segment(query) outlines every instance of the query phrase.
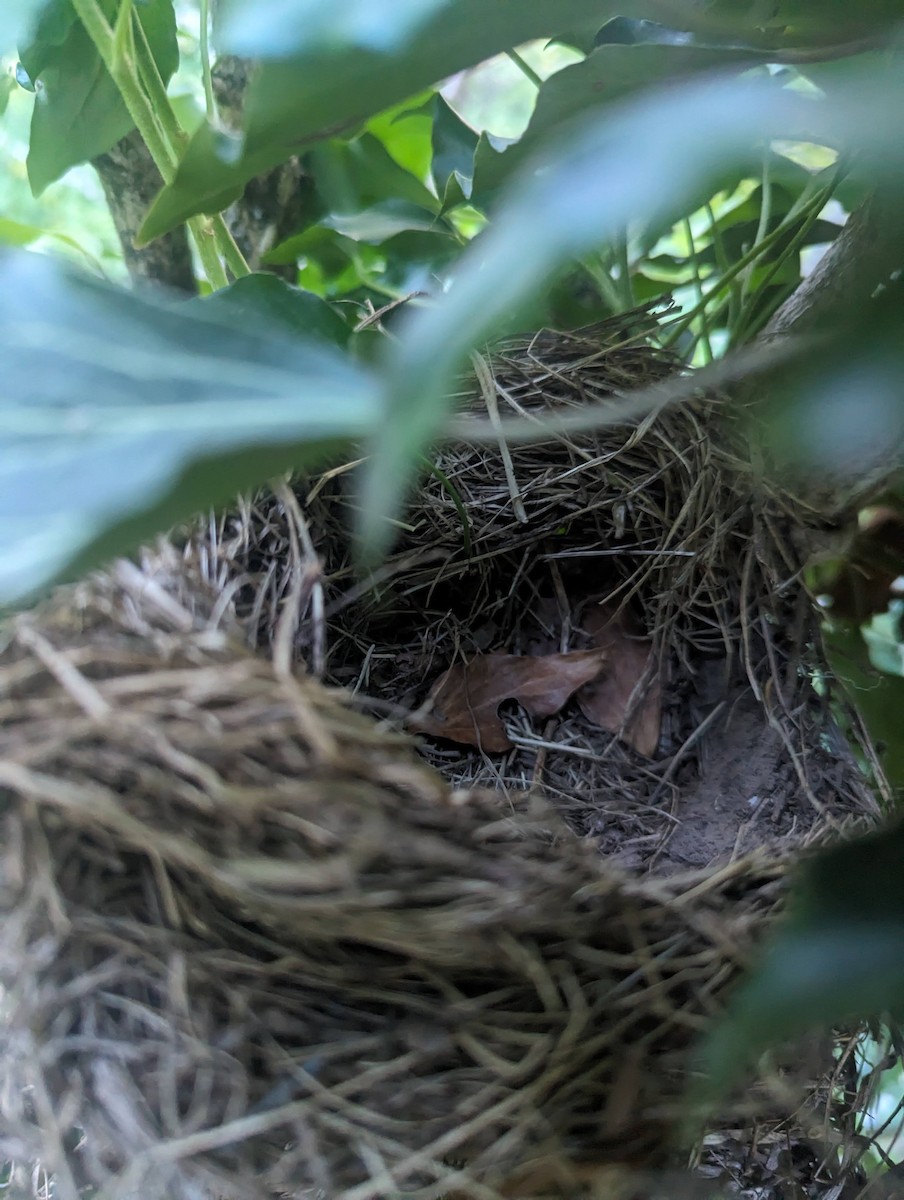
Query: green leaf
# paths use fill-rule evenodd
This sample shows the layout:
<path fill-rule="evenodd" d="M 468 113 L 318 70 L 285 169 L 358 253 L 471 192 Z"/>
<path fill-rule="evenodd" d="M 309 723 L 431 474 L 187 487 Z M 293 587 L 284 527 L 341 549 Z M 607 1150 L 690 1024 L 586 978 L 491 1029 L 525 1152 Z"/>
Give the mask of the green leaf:
<path fill-rule="evenodd" d="M 0 217 L 0 243 L 6 246 L 21 247 L 31 243 L 44 235 L 45 231 L 39 227 L 21 223 L 8 218 Z"/>
<path fill-rule="evenodd" d="M 440 206 L 436 196 L 417 178 L 398 164 L 379 139 L 369 132 L 349 141 L 334 139 L 314 148 L 308 156 L 307 167 L 327 211 L 340 214 L 357 213 L 386 200 L 404 201 L 421 209 L 426 214 L 438 214 Z"/>
<path fill-rule="evenodd" d="M 17 85 L 17 81 L 11 72 L 0 77 L 0 118 L 4 115 L 7 109 L 10 97 Z"/>
<path fill-rule="evenodd" d="M 742 1077 L 752 1060 L 770 1046 L 811 1030 L 854 1019 L 879 1018 L 890 1012 L 899 1015 L 904 1007 L 904 826 L 900 825 L 820 853 L 802 868 L 792 897 L 789 916 L 773 938 L 758 968 L 735 996 L 728 1015 L 705 1043 L 701 1064 L 707 1072 L 706 1099 L 714 1101 Z"/>
<path fill-rule="evenodd" d="M 21 45 L 19 49 L 20 62 L 33 84 L 52 55 L 63 46 L 72 28 L 77 22 L 76 12 L 70 0 L 50 0 L 39 14 L 28 42 Z"/>
<path fill-rule="evenodd" d="M 4 55 L 20 43 L 31 36 L 42 9 L 46 6 L 47 0 L 5 0 L 0 7 L 0 54 Z"/>
<path fill-rule="evenodd" d="M 380 243 L 401 232 L 418 231 L 427 232 L 444 227 L 444 222 L 439 222 L 419 207 L 401 200 L 387 200 L 357 213 L 345 215 L 338 213 L 323 219 L 322 223 L 359 242 Z"/>
<path fill-rule="evenodd" d="M 338 45 L 349 45 L 366 52 L 389 53 L 401 43 L 411 40 L 445 7 L 449 7 L 449 0 L 394 0 L 391 11 L 368 0 L 346 0 L 339 4 L 324 4 L 315 0 L 257 0 L 252 6 L 239 0 L 218 4 L 218 36 L 233 53 L 262 58 L 285 58 L 300 50 L 331 52 Z"/>
<path fill-rule="evenodd" d="M 117 89 L 84 27 L 76 19 L 69 0 L 57 0 L 41 19 L 31 43 L 20 51 L 21 60 L 36 87 L 27 165 L 32 191 L 36 196 L 71 167 L 107 151 L 135 127 Z M 173 0 L 149 0 L 135 7 L 164 83 L 175 72 L 179 60 Z M 102 7 L 109 18 L 116 12 L 119 0 L 102 0 Z"/>
<path fill-rule="evenodd" d="M 428 91 L 419 96 L 392 107 L 372 118 L 367 124 L 367 131 L 379 139 L 393 159 L 402 167 L 423 183 L 429 179 L 432 153 L 431 136 L 433 120 L 433 102 L 435 93 Z"/>
<path fill-rule="evenodd" d="M 0 258 L 0 347 L 5 386 L 0 406 L 0 605 L 19 603 L 61 578 L 70 578 L 136 546 L 207 506 L 227 503 L 240 491 L 334 450 L 347 438 L 361 438 L 376 422 L 376 391 L 372 378 L 322 342 L 288 334 L 287 306 L 280 301 L 280 329 L 266 337 L 244 319 L 227 322 L 225 305 L 164 305 L 82 278 L 41 256 L 9 252 Z"/>
<path fill-rule="evenodd" d="M 241 278 L 231 285 L 206 297 L 188 301 L 180 311 L 196 311 L 241 324 L 242 328 L 263 334 L 284 333 L 340 346 L 347 345 L 351 330 L 333 306 L 314 294 L 293 286 L 272 274 L 258 273 Z"/>
<path fill-rule="evenodd" d="M 474 171 L 474 158 L 479 138 L 477 133 L 461 119 L 441 95 L 436 94 L 433 105 L 434 115 L 432 127 L 432 176 L 439 195 L 443 198 L 443 210 L 470 198 Z"/>
<path fill-rule="evenodd" d="M 333 230 L 316 224 L 278 244 L 265 257 L 264 262 L 268 265 L 280 265 L 297 261 L 300 257 L 315 260 L 327 274 L 335 274 L 346 269 L 356 253 L 357 248 L 353 240 Z"/>
<path fill-rule="evenodd" d="M 662 82 L 678 82 L 697 73 L 733 63 L 743 66 L 762 59 L 760 55 L 741 51 L 667 45 L 642 45 L 602 45 L 581 62 L 568 66 L 552 75 L 539 90 L 535 108 L 527 129 L 519 140 L 501 152 L 493 153 L 484 145 L 478 158 L 474 181 L 473 198 L 475 203 L 486 206 L 502 185 L 550 137 L 582 113 L 598 111 Z"/>
<path fill-rule="evenodd" d="M 824 640 L 829 661 L 836 678 L 841 682 L 848 697 L 858 710 L 876 747 L 883 770 L 890 784 L 897 789 L 904 789 L 904 731 L 900 716 L 904 709 L 904 681 L 899 670 L 893 673 L 885 673 L 886 664 L 878 665 L 873 659 L 870 644 L 859 627 L 850 622 L 829 623 L 824 632 Z"/>
<path fill-rule="evenodd" d="M 904 645 L 902 639 L 901 619 L 904 602 L 897 600 L 891 602 L 887 612 L 874 616 L 870 624 L 863 628 L 862 633 L 869 651 L 869 658 L 874 667 L 881 671 L 894 676 L 904 677 Z"/>
<path fill-rule="evenodd" d="M 356 127 L 361 122 L 450 75 L 525 41 L 553 34 L 576 22 L 603 19 L 619 6 L 612 0 L 471 0 L 410 0 L 406 5 L 376 5 L 370 0 L 328 5 L 319 0 L 267 0 L 251 7 L 239 0 L 221 6 L 219 43 L 224 50 L 265 59 L 249 93 L 246 111 L 247 129 L 244 143 L 223 136 L 205 125 L 192 139 L 173 183 L 158 196 L 141 230 L 141 238 L 149 242 L 198 212 L 218 212 L 236 199 L 247 180 L 307 148 L 313 142 Z"/>
<path fill-rule="evenodd" d="M 628 226 L 657 225 L 676 213 L 692 211 L 713 194 L 724 175 L 755 170 L 763 138 L 799 138 L 805 129 L 809 138 L 856 146 L 875 163 L 881 153 L 885 171 L 902 172 L 901 150 L 869 115 L 896 102 L 902 85 L 898 76 L 872 73 L 830 103 L 781 89 L 768 77 L 739 79 L 716 77 L 656 92 L 610 109 L 603 119 L 585 123 L 543 156 L 536 156 L 512 182 L 494 223 L 462 257 L 454 287 L 434 305 L 413 317 L 389 362 L 386 395 L 388 419 L 383 424 L 367 470 L 361 514 L 363 538 L 373 554 L 385 548 L 415 457 L 438 429 L 457 374 L 471 349 L 524 315 L 562 264 L 619 235 Z"/>

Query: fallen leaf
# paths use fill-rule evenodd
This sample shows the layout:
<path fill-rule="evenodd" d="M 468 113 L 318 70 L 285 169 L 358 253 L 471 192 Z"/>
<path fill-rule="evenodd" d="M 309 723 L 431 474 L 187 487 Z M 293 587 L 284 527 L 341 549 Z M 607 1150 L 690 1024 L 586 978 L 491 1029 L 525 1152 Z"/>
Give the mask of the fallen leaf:
<path fill-rule="evenodd" d="M 433 713 L 419 718 L 415 724 L 420 731 L 461 743 L 474 745 L 488 752 L 503 752 L 513 747 L 497 710 L 505 700 L 516 700 L 531 716 L 542 718 L 555 714 L 577 690 L 596 678 L 606 664 L 606 654 L 597 648 L 574 652 L 533 657 L 494 653 L 477 656 L 468 663 L 454 665 L 437 682 L 432 695 Z"/>
<path fill-rule="evenodd" d="M 632 635 L 629 620 L 623 611 L 614 612 L 611 606 L 595 605 L 585 612 L 581 624 L 595 645 L 604 652 L 607 672 L 585 685 L 577 692 L 576 699 L 585 716 L 599 727 L 615 734 L 646 757 L 652 757 L 659 743 L 661 719 L 661 687 L 658 679 L 651 682 L 642 700 L 638 704 L 635 691 L 648 671 L 652 648 L 649 641 Z"/>

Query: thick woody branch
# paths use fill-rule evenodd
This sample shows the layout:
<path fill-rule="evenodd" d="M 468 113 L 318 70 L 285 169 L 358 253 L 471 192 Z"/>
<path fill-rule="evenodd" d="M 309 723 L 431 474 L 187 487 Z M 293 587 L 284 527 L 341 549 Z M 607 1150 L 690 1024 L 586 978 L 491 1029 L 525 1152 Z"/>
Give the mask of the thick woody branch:
<path fill-rule="evenodd" d="M 304 210 L 310 199 L 310 189 L 300 159 L 293 157 L 271 170 L 249 181 L 241 197 L 227 210 L 225 217 L 231 232 L 246 261 L 253 271 L 266 269 L 294 283 L 297 277 L 297 268 L 294 261 L 282 266 L 263 267 L 262 262 L 267 253 L 300 227 Z M 254 67 L 247 59 L 224 55 L 219 57 L 212 70 L 212 83 L 219 119 L 228 128 L 239 131 L 243 123 L 244 102 Z"/>
<path fill-rule="evenodd" d="M 152 284 L 191 294 L 197 292 L 190 245 L 185 227 L 180 227 L 139 250 L 135 248 L 134 239 L 154 198 L 162 187 L 163 181 L 150 153 L 136 129 L 105 153 L 95 158 L 92 163 L 100 179 L 122 248 L 125 261 L 132 283 L 145 285 Z"/>
<path fill-rule="evenodd" d="M 879 290 L 904 269 L 904 230 L 899 213 L 899 199 L 888 187 L 877 189 L 854 213 L 817 266 L 774 315 L 757 341 L 763 347 L 802 338 L 803 354 L 818 354 L 822 344 L 831 358 L 840 334 L 852 323 L 862 323 L 869 304 Z M 900 438 L 890 434 L 877 437 L 873 445 L 853 449 L 820 471 L 811 471 L 795 479 L 782 478 L 785 486 L 794 492 L 802 525 L 808 527 L 806 538 L 818 537 L 818 526 L 848 528 L 860 508 L 888 487 L 901 470 L 904 448 Z M 743 391 L 754 400 L 769 388 L 768 377 L 749 381 Z M 815 553 L 826 548 L 809 541 L 806 548 Z"/>
<path fill-rule="evenodd" d="M 152 284 L 194 294 L 196 287 L 189 240 L 183 226 L 137 250 L 133 240 L 163 182 L 152 157 L 138 132 L 134 131 L 91 163 L 98 172 L 120 241 L 129 274 L 134 283 Z M 261 263 L 268 251 L 298 228 L 310 194 L 299 158 L 294 158 L 248 183 L 242 197 L 224 214 L 231 232 L 251 270 L 266 269 Z M 212 81 L 220 119 L 228 128 L 240 129 L 245 96 L 252 69 L 247 60 L 223 55 L 214 66 Z M 270 269 L 292 282 L 297 278 L 295 262 Z"/>
<path fill-rule="evenodd" d="M 836 239 L 813 271 L 775 313 L 761 335 L 764 340 L 785 334 L 810 332 L 834 314 L 843 314 L 846 308 L 856 309 L 869 300 L 879 286 L 886 282 L 895 271 L 904 267 L 904 225 L 900 218 L 900 198 L 887 188 L 876 190 L 852 215 Z"/>

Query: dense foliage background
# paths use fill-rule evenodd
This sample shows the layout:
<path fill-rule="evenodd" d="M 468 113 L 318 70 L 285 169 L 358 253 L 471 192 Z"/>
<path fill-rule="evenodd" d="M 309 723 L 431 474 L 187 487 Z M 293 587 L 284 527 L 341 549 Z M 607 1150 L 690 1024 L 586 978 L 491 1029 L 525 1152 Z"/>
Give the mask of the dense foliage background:
<path fill-rule="evenodd" d="M 847 491 L 861 515 L 814 571 L 814 588 L 835 602 L 827 609 L 837 664 L 885 751 L 884 768 L 895 788 L 904 785 L 900 624 L 902 555 L 897 485 L 903 434 L 900 268 L 904 239 L 898 212 L 904 153 L 895 114 L 904 98 L 899 41 L 904 4 L 785 0 L 772 4 L 676 0 L 395 0 L 221 0 L 216 9 L 164 0 L 15 0 L 0 12 L 0 46 L 8 69 L 0 82 L 0 240 L 11 249 L 1 260 L 0 337 L 5 387 L 0 405 L 0 604 L 16 606 L 204 508 L 352 441 L 370 443 L 359 537 L 364 560 L 384 550 L 425 444 L 442 433 L 455 377 L 471 351 L 502 332 L 544 326 L 574 327 L 661 297 L 678 306 L 663 339 L 705 374 L 676 385 L 676 395 L 707 381 L 760 397 L 771 471 L 791 473 L 804 491 Z M 801 880 L 799 910 L 723 1036 L 755 1047 L 809 1021 L 896 1009 L 904 999 L 904 856 L 900 831 L 835 852 Z M 135 242 L 190 231 L 196 297 L 128 289 L 132 264 L 93 168 L 136 129 L 158 175 Z M 262 175 L 269 209 L 245 239 L 222 217 Z M 238 86 L 216 72 L 232 56 L 258 65 Z"/>

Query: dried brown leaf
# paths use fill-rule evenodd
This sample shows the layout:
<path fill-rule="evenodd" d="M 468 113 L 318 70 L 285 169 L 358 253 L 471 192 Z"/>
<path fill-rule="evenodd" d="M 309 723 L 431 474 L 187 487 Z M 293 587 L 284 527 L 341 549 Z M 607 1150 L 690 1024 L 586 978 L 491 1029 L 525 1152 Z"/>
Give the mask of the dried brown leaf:
<path fill-rule="evenodd" d="M 581 710 L 590 721 L 617 735 L 643 755 L 652 757 L 658 745 L 661 721 L 661 687 L 658 679 L 651 682 L 642 700 L 638 701 L 636 690 L 648 672 L 652 649 L 649 641 L 632 635 L 629 620 L 623 612 L 614 613 L 611 606 L 599 605 L 591 608 L 584 614 L 582 625 L 596 646 L 606 654 L 607 672 L 581 688 L 576 697 Z"/>
<path fill-rule="evenodd" d="M 487 752 L 502 752 L 512 747 L 498 713 L 499 706 L 506 700 L 516 700 L 532 717 L 549 717 L 559 710 L 576 691 L 598 677 L 606 662 L 606 654 L 595 648 L 575 652 L 534 657 L 494 653 L 477 656 L 468 663 L 453 666 L 440 679 L 433 690 L 433 713 L 418 719 L 417 728 L 423 732 L 461 743 L 475 745 Z"/>

